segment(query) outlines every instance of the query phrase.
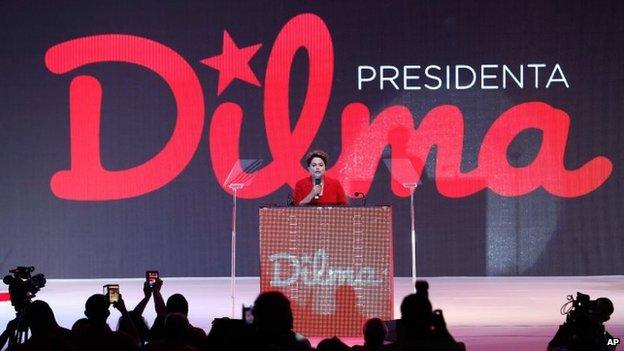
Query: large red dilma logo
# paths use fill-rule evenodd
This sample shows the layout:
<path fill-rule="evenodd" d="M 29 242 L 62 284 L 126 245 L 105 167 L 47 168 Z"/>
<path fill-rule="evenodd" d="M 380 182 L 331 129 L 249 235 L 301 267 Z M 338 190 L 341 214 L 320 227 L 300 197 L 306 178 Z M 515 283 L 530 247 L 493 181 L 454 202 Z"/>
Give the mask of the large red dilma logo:
<path fill-rule="evenodd" d="M 392 175 L 391 188 L 396 196 L 408 196 L 410 191 L 402 186 L 402 179 L 414 181 L 420 178 L 431 147 L 437 147 L 435 184 L 442 195 L 451 198 L 466 197 L 487 188 L 503 196 L 520 196 L 541 187 L 558 197 L 577 197 L 590 193 L 602 185 L 612 173 L 612 163 L 606 157 L 596 156 L 575 169 L 566 169 L 564 161 L 571 119 L 566 112 L 543 102 L 527 102 L 511 107 L 497 118 L 485 135 L 478 156 L 478 167 L 465 173 L 460 170 L 464 132 L 464 118 L 459 108 L 452 105 L 441 105 L 429 111 L 417 127 L 409 108 L 392 104 L 373 117 L 365 103 L 352 102 L 344 107 L 341 114 L 341 153 L 328 174 L 341 180 L 349 194 L 368 191 L 385 147 L 392 146 L 392 160 L 404 160 L 408 162 L 390 162 Z M 45 55 L 46 67 L 55 74 L 65 74 L 85 65 L 118 62 L 133 64 L 149 69 L 164 80 L 171 90 L 177 109 L 176 123 L 169 141 L 156 155 L 142 164 L 124 170 L 110 171 L 102 166 L 100 155 L 100 132 L 102 85 L 94 76 L 81 75 L 73 78 L 69 86 L 71 161 L 69 169 L 57 172 L 51 179 L 51 188 L 56 197 L 72 200 L 97 201 L 123 199 L 144 195 L 165 186 L 184 170 L 196 151 L 201 137 L 205 112 L 202 87 L 191 65 L 174 50 L 156 41 L 132 35 L 107 34 L 79 38 L 55 45 Z M 300 161 L 310 148 L 324 118 L 331 93 L 334 62 L 332 38 L 324 21 L 313 14 L 300 14 L 286 23 L 275 40 L 266 65 L 263 112 L 271 162 L 256 172 L 253 183 L 237 192 L 238 197 L 251 199 L 266 196 L 286 184 L 293 187 L 296 181 L 307 175 Z M 224 184 L 233 167 L 242 173 L 239 150 L 241 125 L 247 117 L 237 102 L 223 102 L 214 110 L 210 124 L 209 142 L 211 162 L 218 182 L 227 193 L 233 191 Z M 201 61 L 219 72 L 218 95 L 235 79 L 262 86 L 249 66 L 249 61 L 259 48 L 260 44 L 239 48 L 225 31 L 222 54 Z M 295 53 L 302 48 L 308 54 L 309 68 L 307 93 L 295 127 L 290 126 L 289 91 L 290 72 Z M 516 136 L 529 128 L 542 131 L 540 150 L 531 163 L 522 167 L 511 166 L 507 157 L 507 149 Z"/>

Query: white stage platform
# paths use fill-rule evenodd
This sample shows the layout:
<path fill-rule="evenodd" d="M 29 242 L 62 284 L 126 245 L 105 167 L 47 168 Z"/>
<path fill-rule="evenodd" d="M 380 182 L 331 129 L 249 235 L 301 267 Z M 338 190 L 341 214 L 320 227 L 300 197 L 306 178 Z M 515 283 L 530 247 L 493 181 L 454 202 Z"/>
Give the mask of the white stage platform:
<path fill-rule="evenodd" d="M 547 343 L 565 318 L 559 312 L 561 307 L 566 301 L 566 296 L 579 291 L 590 295 L 592 299 L 604 296 L 610 298 L 616 307 L 610 321 L 606 323 L 607 329 L 616 337 L 624 337 L 624 276 L 594 276 L 590 277 L 451 277 L 419 278 L 429 280 L 430 298 L 434 307 L 442 309 L 450 331 L 457 340 L 465 343 L 468 350 L 481 351 L 535 351 L 546 350 Z M 145 279 L 91 279 L 87 280 L 48 280 L 47 286 L 37 294 L 37 299 L 45 300 L 52 306 L 59 324 L 68 328 L 78 319 L 83 317 L 84 303 L 91 294 L 101 293 L 103 284 L 118 283 L 128 309 L 132 309 L 142 296 L 142 284 Z M 172 294 L 178 292 L 186 296 L 190 304 L 189 319 L 193 325 L 204 328 L 208 333 L 213 318 L 229 316 L 231 307 L 229 278 L 164 278 L 162 293 L 165 299 Z M 252 304 L 259 291 L 259 278 L 255 277 L 237 278 L 236 312 L 240 314 L 240 304 Z M 396 319 L 400 317 L 399 307 L 403 297 L 411 292 L 411 278 L 395 278 L 395 296 L 394 311 Z M 4 327 L 15 314 L 9 302 L 0 302 L 0 326 Z M 144 315 L 150 324 L 156 315 L 151 300 Z M 119 313 L 113 310 L 108 323 L 115 329 Z M 345 339 L 350 344 L 361 344 L 361 339 Z"/>

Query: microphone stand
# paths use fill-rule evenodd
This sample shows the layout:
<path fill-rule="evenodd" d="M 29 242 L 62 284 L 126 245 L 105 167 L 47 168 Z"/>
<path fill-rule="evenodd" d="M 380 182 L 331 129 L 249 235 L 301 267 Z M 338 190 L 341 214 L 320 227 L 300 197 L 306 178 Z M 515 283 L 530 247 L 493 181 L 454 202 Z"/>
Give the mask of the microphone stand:
<path fill-rule="evenodd" d="M 232 305 L 231 306 L 231 318 L 234 318 L 235 310 L 235 298 L 236 296 L 235 283 L 236 251 L 236 230 L 237 198 L 237 191 L 243 188 L 245 184 L 239 183 L 230 183 L 229 188 L 233 190 L 233 197 L 232 220 L 231 245 L 231 280 L 230 284 Z"/>
<path fill-rule="evenodd" d="M 236 284 L 235 280 L 236 276 L 236 241 L 237 229 L 236 227 L 237 221 L 236 217 L 237 213 L 237 192 L 249 184 L 253 179 L 263 163 L 263 159 L 241 159 L 235 164 L 230 171 L 223 185 L 231 189 L 233 198 L 232 215 L 231 249 L 231 306 L 231 318 L 234 318 L 235 312 L 236 288 Z"/>
<path fill-rule="evenodd" d="M 417 188 L 418 184 L 417 182 L 413 183 L 403 183 L 402 186 L 410 190 L 410 203 L 411 225 L 411 248 L 412 270 L 412 286 L 414 290 L 414 294 L 416 291 L 416 282 L 417 278 L 416 267 L 416 244 L 415 221 L 414 196 L 415 189 Z"/>

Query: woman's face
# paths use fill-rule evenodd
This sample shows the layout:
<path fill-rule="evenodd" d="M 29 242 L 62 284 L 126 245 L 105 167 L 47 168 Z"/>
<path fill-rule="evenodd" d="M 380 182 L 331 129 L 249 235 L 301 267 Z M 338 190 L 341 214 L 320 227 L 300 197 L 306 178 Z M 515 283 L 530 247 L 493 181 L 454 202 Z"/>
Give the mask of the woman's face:
<path fill-rule="evenodd" d="M 325 171 L 325 164 L 323 160 L 319 157 L 313 157 L 308 168 L 310 175 L 314 178 L 319 178 L 324 175 Z"/>

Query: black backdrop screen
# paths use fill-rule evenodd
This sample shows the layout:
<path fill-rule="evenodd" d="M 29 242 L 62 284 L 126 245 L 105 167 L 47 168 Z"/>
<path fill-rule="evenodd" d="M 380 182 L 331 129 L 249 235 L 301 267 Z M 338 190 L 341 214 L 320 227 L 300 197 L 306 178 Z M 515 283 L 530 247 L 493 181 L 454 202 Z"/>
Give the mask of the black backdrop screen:
<path fill-rule="evenodd" d="M 340 179 L 353 205 L 355 192 L 367 193 L 369 204 L 393 205 L 395 274 L 410 274 L 410 201 L 404 184 L 420 182 L 414 196 L 419 275 L 557 275 L 620 274 L 624 269 L 622 218 L 624 189 L 622 185 L 624 93 L 624 6 L 621 2 L 527 1 L 508 4 L 492 1 L 346 1 L 282 2 L 142 1 L 54 2 L 4 1 L 0 5 L 0 149 L 0 271 L 27 264 L 55 278 L 140 277 L 146 269 L 159 269 L 165 276 L 224 276 L 229 274 L 232 191 L 229 184 L 248 182 L 238 193 L 238 275 L 259 275 L 258 207 L 269 204 L 284 205 L 296 181 L 306 176 L 304 155 L 314 148 L 329 152 L 329 175 Z"/>

